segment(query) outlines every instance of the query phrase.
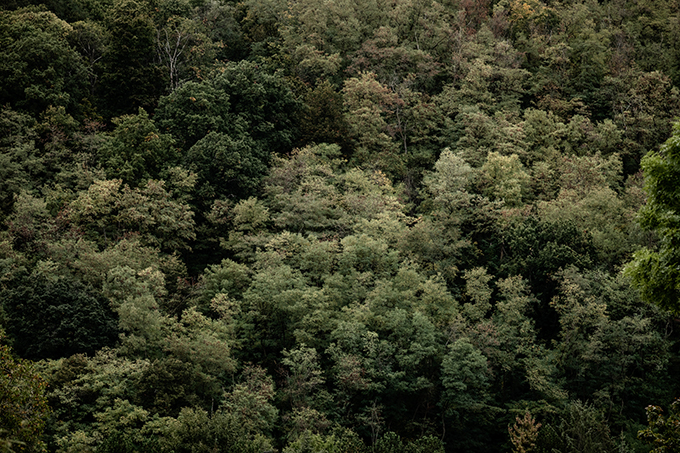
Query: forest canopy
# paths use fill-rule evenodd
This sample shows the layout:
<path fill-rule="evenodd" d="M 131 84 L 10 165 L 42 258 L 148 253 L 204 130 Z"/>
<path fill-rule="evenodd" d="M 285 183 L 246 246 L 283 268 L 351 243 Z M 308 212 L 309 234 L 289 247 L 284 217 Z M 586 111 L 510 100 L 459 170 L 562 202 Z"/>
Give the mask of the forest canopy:
<path fill-rule="evenodd" d="M 8 0 L 0 11 L 0 452 L 282 452 L 415 452 L 662 452 L 677 449 L 680 358 L 678 328 L 678 165 L 680 138 L 680 4 L 670 0 L 242 0 Z"/>

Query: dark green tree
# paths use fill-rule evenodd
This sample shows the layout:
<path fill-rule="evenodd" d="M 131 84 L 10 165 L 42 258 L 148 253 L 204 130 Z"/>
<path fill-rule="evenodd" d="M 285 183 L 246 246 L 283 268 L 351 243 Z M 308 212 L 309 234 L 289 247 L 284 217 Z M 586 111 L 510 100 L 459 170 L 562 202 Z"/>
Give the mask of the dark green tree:
<path fill-rule="evenodd" d="M 105 346 L 113 345 L 118 338 L 117 320 L 107 301 L 91 289 L 74 279 L 52 275 L 30 275 L 16 282 L 9 288 L 2 291 L 2 305 L 7 321 L 6 330 L 13 340 L 15 349 L 20 356 L 31 359 L 56 358 L 65 357 L 79 353 L 92 353 Z"/>
<path fill-rule="evenodd" d="M 610 429 L 601 412 L 591 405 L 577 400 L 568 404 L 554 424 L 547 424 L 539 432 L 537 443 L 537 452 L 554 453 L 580 452 L 587 453 L 613 453 L 617 450 L 614 442 L 610 435 Z"/>
<path fill-rule="evenodd" d="M 166 84 L 163 77 L 161 67 L 154 62 L 156 46 L 156 35 L 155 28 L 151 15 L 151 6 L 146 0 L 116 0 L 106 16 L 107 29 L 110 34 L 109 48 L 103 59 L 104 70 L 99 88 L 100 111 L 107 119 L 125 114 L 133 114 L 140 106 L 152 113 Z"/>
<path fill-rule="evenodd" d="M 591 268 L 594 263 L 594 251 L 591 239 L 588 234 L 581 231 L 571 222 L 547 222 L 534 218 L 530 218 L 510 226 L 506 231 L 504 243 L 501 247 L 501 255 L 499 271 L 504 275 L 521 275 L 527 279 L 537 296 L 549 296 L 550 288 L 554 287 L 551 281 L 551 274 L 561 268 L 572 265 L 582 268 Z"/>
<path fill-rule="evenodd" d="M 243 198 L 257 192 L 261 179 L 267 174 L 267 164 L 269 157 L 260 144 L 247 135 L 242 136 L 235 139 L 225 133 L 211 132 L 196 143 L 187 153 L 185 160 L 190 168 L 195 171 L 200 179 L 197 195 L 202 200 L 208 200 L 231 197 Z"/>
<path fill-rule="evenodd" d="M 103 165 L 109 178 L 119 178 L 126 184 L 133 187 L 142 185 L 150 179 L 161 179 L 168 174 L 163 171 L 178 163 L 179 155 L 174 146 L 174 141 L 170 135 L 160 133 L 152 120 L 144 109 L 140 107 L 137 115 L 125 115 L 112 120 L 116 127 L 111 138 L 101 147 L 100 152 Z"/>
<path fill-rule="evenodd" d="M 11 11 L 0 11 L 0 85 L 0 102 L 9 104 L 14 108 L 26 111 L 36 115 L 51 105 L 67 107 L 71 113 L 75 110 L 85 93 L 86 70 L 79 55 L 69 44 L 67 36 L 71 30 L 71 26 L 51 12 L 39 7 L 30 7 Z"/>
<path fill-rule="evenodd" d="M 189 82 L 161 100 L 157 113 L 157 123 L 162 131 L 169 131 L 187 153 L 184 158 L 184 164 L 198 175 L 197 190 L 202 200 L 208 206 L 214 198 L 243 197 L 254 194 L 260 180 L 264 175 L 274 153 L 289 152 L 297 133 L 293 120 L 298 109 L 298 102 L 282 77 L 255 63 L 243 61 L 218 68 L 212 76 L 203 82 Z"/>

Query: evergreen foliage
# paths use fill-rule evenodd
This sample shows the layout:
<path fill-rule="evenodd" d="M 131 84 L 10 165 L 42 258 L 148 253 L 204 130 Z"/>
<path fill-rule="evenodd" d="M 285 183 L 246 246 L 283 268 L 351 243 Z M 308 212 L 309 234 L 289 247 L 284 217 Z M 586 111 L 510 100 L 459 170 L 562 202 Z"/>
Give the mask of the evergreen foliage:
<path fill-rule="evenodd" d="M 679 12 L 677 1 L 417 0 L 243 0 L 11 0 L 0 5 L 0 334 L 0 451 L 99 452 L 474 452 L 672 451 L 677 440 L 678 352 L 678 157 L 680 130 Z"/>

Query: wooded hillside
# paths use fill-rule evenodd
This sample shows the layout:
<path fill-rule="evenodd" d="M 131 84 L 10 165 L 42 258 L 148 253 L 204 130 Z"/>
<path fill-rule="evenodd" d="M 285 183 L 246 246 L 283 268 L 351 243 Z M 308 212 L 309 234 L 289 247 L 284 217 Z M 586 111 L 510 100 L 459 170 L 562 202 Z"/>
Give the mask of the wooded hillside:
<path fill-rule="evenodd" d="M 188 452 L 374 453 L 479 452 L 678 452 L 679 378 L 680 203 L 680 90 L 680 2 L 676 0 L 8 0 L 0 9 L 0 451 L 77 453 Z"/>

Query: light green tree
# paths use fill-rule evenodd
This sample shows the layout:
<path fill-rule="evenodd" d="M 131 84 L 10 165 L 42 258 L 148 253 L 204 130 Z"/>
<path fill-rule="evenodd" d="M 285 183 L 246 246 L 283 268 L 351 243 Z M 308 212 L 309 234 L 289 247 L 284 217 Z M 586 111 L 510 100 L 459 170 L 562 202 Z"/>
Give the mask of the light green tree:
<path fill-rule="evenodd" d="M 442 382 L 444 389 L 442 403 L 443 409 L 450 413 L 463 412 L 469 410 L 477 410 L 488 400 L 488 394 L 489 376 L 490 372 L 486 357 L 470 343 L 469 339 L 462 338 L 449 345 L 449 350 L 442 360 Z"/>
<path fill-rule="evenodd" d="M 633 285 L 639 289 L 644 300 L 657 305 L 676 314 L 680 314 L 680 249 L 677 245 L 680 238 L 680 187 L 677 183 L 680 177 L 680 122 L 674 125 L 674 133 L 658 151 L 653 151 L 646 155 L 642 162 L 642 168 L 645 174 L 645 190 L 648 196 L 647 204 L 640 210 L 640 222 L 643 227 L 656 232 L 659 239 L 658 248 L 643 248 L 635 253 L 633 261 L 627 265 L 626 272 L 631 278 Z"/>
<path fill-rule="evenodd" d="M 680 416 L 680 399 L 677 399 L 671 404 L 669 414 L 664 416 L 662 407 L 649 405 L 646 409 L 648 422 L 648 427 L 639 431 L 638 437 L 655 447 L 651 453 L 669 453 L 677 450 L 680 446 L 680 430 L 678 421 Z"/>
<path fill-rule="evenodd" d="M 530 178 L 523 166 L 517 154 L 513 154 L 509 156 L 505 156 L 493 151 L 488 154 L 486 162 L 481 167 L 479 184 L 483 189 L 484 193 L 492 199 L 503 200 L 508 206 L 516 206 L 520 204 L 524 195 L 527 191 Z"/>
<path fill-rule="evenodd" d="M 0 343 L 0 451 L 7 452 L 46 452 L 42 435 L 49 409 L 45 393 L 47 383 L 36 371 L 30 362 L 19 359 L 13 356 L 12 349 Z M 0 340 L 5 338 L 0 334 Z"/>

